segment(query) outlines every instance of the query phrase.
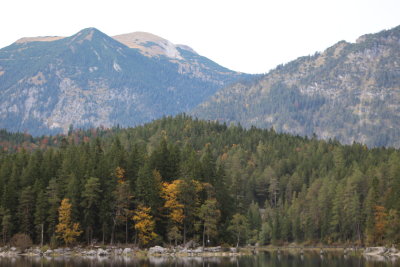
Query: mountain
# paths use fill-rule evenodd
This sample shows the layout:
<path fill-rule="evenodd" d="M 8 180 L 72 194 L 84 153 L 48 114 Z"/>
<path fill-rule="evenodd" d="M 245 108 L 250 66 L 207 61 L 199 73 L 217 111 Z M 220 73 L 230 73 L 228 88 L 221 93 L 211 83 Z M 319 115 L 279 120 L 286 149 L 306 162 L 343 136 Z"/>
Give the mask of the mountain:
<path fill-rule="evenodd" d="M 360 37 L 355 43 L 339 42 L 321 53 L 299 58 L 289 63 L 280 66 L 261 77 L 257 77 L 249 82 L 238 82 L 219 91 L 207 101 L 199 105 L 192 113 L 200 118 L 229 122 L 238 122 L 247 127 L 254 126 L 267 128 L 272 127 L 277 131 L 310 136 L 314 134 L 323 139 L 334 138 L 344 143 L 360 142 L 372 146 L 389 146 L 400 147 L 400 26 L 387 30 L 374 34 L 368 34 Z"/>
<path fill-rule="evenodd" d="M 164 39 L 148 33 L 135 33 L 110 37 L 94 28 L 87 28 L 70 37 L 46 37 L 22 38 L 11 45 L 0 50 L 0 127 L 12 131 L 27 131 L 35 135 L 63 132 L 67 132 L 71 124 L 75 127 L 119 126 L 133 126 L 166 115 L 171 115 L 188 111 L 212 95 L 220 88 L 249 75 L 231 71 L 200 55 L 187 46 L 175 45 Z"/>

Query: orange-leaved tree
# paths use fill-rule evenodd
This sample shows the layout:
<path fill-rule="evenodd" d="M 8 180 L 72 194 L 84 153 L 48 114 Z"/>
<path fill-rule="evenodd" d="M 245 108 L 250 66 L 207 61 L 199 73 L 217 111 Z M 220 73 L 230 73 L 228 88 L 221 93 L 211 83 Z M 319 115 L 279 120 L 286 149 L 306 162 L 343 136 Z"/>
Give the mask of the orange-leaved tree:
<path fill-rule="evenodd" d="M 72 222 L 71 217 L 71 209 L 72 205 L 67 197 L 66 199 L 63 199 L 59 208 L 59 223 L 56 227 L 56 233 L 58 238 L 63 240 L 67 246 L 68 245 L 73 243 L 77 240 L 75 239 L 80 236 L 82 232 L 79 228 L 80 228 L 79 223 L 76 223 Z"/>
<path fill-rule="evenodd" d="M 141 204 L 139 204 L 137 208 L 134 212 L 134 216 L 131 218 L 134 220 L 135 224 L 134 223 L 134 228 L 137 232 L 139 240 L 140 245 L 146 246 L 144 245 L 146 245 L 152 240 L 157 237 L 157 234 L 154 232 L 155 224 L 154 220 L 150 213 L 152 209 Z"/>
<path fill-rule="evenodd" d="M 181 230 L 184 218 L 184 205 L 178 201 L 179 190 L 179 186 L 182 182 L 182 180 L 176 180 L 171 183 L 164 182 L 162 189 L 162 196 L 165 201 L 164 206 L 168 211 L 169 226 L 168 227 L 168 238 L 170 241 L 174 240 L 177 246 L 177 241 L 182 239 Z"/>
<path fill-rule="evenodd" d="M 381 244 L 384 238 L 385 233 L 387 224 L 387 213 L 385 208 L 386 207 L 377 205 L 373 208 L 375 209 L 375 214 L 374 212 L 375 218 L 374 236 L 374 240 L 377 244 Z"/>

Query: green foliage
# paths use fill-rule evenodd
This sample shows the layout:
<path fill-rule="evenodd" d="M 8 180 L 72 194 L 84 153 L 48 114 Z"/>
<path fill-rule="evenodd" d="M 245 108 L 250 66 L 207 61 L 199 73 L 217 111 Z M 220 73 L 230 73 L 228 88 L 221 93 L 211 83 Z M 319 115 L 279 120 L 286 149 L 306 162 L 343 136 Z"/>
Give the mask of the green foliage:
<path fill-rule="evenodd" d="M 199 216 L 202 221 L 203 225 L 203 248 L 207 243 L 207 246 L 210 242 L 210 238 L 214 238 L 218 235 L 217 228 L 218 222 L 220 218 L 220 212 L 217 207 L 217 203 L 215 199 L 207 199 L 204 203 L 200 208 L 199 212 Z"/>
<path fill-rule="evenodd" d="M 99 207 L 101 196 L 102 191 L 100 182 L 99 178 L 90 177 L 87 181 L 84 187 L 84 191 L 82 193 L 82 201 L 81 206 L 83 209 L 83 217 L 84 225 L 86 229 L 87 239 L 88 243 L 90 244 L 93 238 L 93 231 L 98 220 Z"/>
<path fill-rule="evenodd" d="M 278 244 L 285 242 L 376 244 L 400 243 L 398 218 L 400 210 L 399 197 L 400 187 L 399 150 L 388 148 L 369 149 L 360 144 L 342 145 L 336 141 L 329 142 L 277 133 L 273 130 L 249 129 L 193 119 L 183 114 L 174 118 L 167 117 L 149 124 L 129 129 L 100 129 L 72 131 L 64 143 L 59 142 L 32 152 L 24 150 L 0 154 L 0 224 L 2 241 L 7 244 L 12 236 L 20 231 L 29 234 L 35 243 L 41 243 L 43 233 L 43 244 L 51 244 L 59 219 L 60 200 L 68 197 L 75 198 L 78 208 L 71 207 L 70 221 L 81 224 L 84 235 L 77 237 L 77 241 L 92 243 L 96 241 L 107 243 L 138 242 L 148 242 L 143 226 L 136 229 L 131 215 L 139 206 L 146 207 L 155 236 L 150 234 L 151 243 L 162 242 L 177 242 L 191 240 L 209 240 L 214 244 Z M 163 192 L 163 185 L 175 185 L 168 198 Z M 34 168 L 41 174 L 29 179 L 27 173 L 35 173 Z M 61 140 L 66 137 L 55 136 L 42 138 Z M 170 164 L 160 164 L 163 159 Z"/>
<path fill-rule="evenodd" d="M 249 226 L 247 218 L 243 215 L 236 213 L 238 214 L 233 215 L 232 219 L 228 228 L 228 230 L 232 232 L 236 237 L 237 242 L 236 243 L 236 247 L 238 247 L 241 241 L 245 241 L 247 237 L 249 229 Z"/>

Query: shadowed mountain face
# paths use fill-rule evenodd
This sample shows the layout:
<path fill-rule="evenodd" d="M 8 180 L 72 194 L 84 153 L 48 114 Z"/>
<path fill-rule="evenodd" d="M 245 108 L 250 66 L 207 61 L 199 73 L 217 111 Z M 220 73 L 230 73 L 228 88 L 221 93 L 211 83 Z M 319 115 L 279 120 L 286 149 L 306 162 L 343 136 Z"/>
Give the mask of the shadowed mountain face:
<path fill-rule="evenodd" d="M 230 83 L 250 76 L 226 69 L 206 58 L 199 55 L 187 46 L 179 46 L 159 37 L 145 33 L 135 33 L 117 36 L 112 38 L 93 28 L 87 28 L 70 37 L 50 37 L 22 38 L 15 43 L 0 50 L 0 127 L 13 131 L 27 131 L 35 135 L 67 131 L 71 123 L 76 127 L 117 126 L 133 126 L 166 115 L 171 115 L 188 111 L 212 95 L 220 88 Z"/>
<path fill-rule="evenodd" d="M 275 130 L 295 134 L 312 136 L 314 132 L 320 138 L 335 138 L 344 143 L 360 142 L 372 146 L 400 146 L 400 26 L 390 30 L 363 36 L 358 39 L 356 43 L 339 42 L 322 53 L 299 58 L 285 65 L 280 65 L 276 69 L 261 77 L 254 79 L 250 82 L 240 82 L 219 91 L 212 98 L 198 106 L 192 113 L 203 119 L 214 119 L 227 122 L 240 122 L 243 126 L 274 127 Z"/>

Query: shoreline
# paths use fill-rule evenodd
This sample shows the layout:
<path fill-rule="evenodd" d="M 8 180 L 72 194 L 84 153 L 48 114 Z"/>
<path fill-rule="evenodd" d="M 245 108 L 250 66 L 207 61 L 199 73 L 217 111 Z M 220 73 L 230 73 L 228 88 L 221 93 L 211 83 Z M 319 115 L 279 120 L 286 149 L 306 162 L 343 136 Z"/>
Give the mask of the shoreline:
<path fill-rule="evenodd" d="M 0 257 L 90 257 L 94 256 L 105 257 L 132 257 L 136 258 L 151 257 L 174 257 L 178 258 L 191 257 L 236 257 L 257 254 L 261 252 L 279 253 L 290 253 L 302 255 L 308 253 L 318 253 L 322 256 L 331 253 L 340 253 L 344 255 L 361 255 L 374 258 L 375 257 L 400 258 L 400 251 L 394 247 L 390 248 L 384 247 L 353 247 L 339 246 L 335 247 L 323 246 L 271 246 L 255 247 L 251 246 L 238 248 L 234 247 L 199 247 L 191 249 L 180 247 L 175 247 L 167 248 L 159 246 L 151 247 L 147 249 L 140 249 L 136 247 L 110 246 L 103 246 L 81 247 L 63 247 L 52 249 L 45 247 L 32 247 L 24 250 L 13 247 L 0 247 Z"/>

